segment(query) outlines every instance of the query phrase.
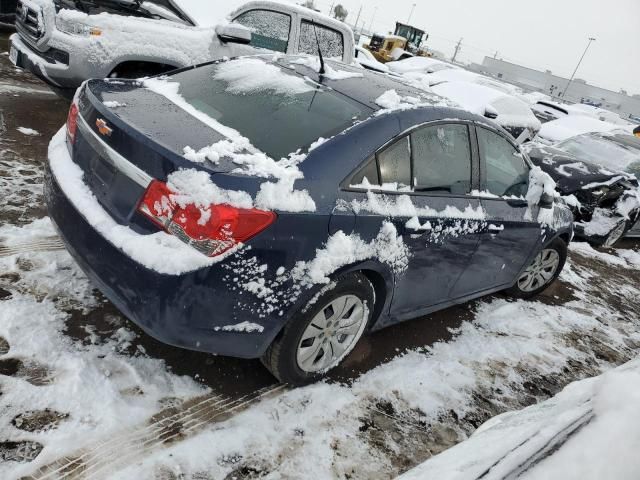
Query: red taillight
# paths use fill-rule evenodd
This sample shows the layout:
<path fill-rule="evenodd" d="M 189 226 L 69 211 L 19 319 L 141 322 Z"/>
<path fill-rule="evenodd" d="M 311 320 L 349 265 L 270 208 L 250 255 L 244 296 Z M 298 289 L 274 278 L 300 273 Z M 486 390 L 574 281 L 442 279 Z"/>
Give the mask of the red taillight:
<path fill-rule="evenodd" d="M 67 125 L 67 139 L 72 145 L 75 141 L 77 129 L 77 120 L 79 112 L 77 104 L 75 102 L 71 104 L 68 114 L 67 121 L 66 127 Z"/>
<path fill-rule="evenodd" d="M 153 179 L 139 204 L 138 210 L 164 229 L 208 256 L 218 256 L 239 243 L 245 242 L 265 229 L 275 220 L 276 215 L 272 212 L 255 209 L 243 209 L 224 204 L 216 205 L 210 205 L 204 209 L 192 204 L 181 206 L 176 203 L 173 198 L 174 194 L 165 183 Z"/>

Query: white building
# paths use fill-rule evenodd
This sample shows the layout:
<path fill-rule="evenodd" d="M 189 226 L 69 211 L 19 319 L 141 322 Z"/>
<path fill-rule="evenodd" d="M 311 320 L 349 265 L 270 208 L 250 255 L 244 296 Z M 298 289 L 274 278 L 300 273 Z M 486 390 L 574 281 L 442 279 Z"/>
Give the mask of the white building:
<path fill-rule="evenodd" d="M 529 90 L 538 91 L 569 102 L 578 103 L 590 103 L 617 113 L 624 118 L 631 116 L 640 118 L 640 95 L 629 96 L 625 91 L 616 92 L 588 84 L 585 80 L 574 79 L 563 98 L 562 94 L 568 83 L 569 79 L 555 75 L 550 71 L 543 72 L 501 60 L 489 57 L 485 57 L 482 64 L 471 64 L 471 69 L 503 80 Z"/>

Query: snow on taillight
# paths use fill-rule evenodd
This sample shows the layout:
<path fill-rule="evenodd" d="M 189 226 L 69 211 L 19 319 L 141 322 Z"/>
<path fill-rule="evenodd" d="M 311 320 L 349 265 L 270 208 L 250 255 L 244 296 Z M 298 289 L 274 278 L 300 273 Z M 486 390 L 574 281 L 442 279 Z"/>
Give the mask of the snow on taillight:
<path fill-rule="evenodd" d="M 77 121 L 79 112 L 78 107 L 75 101 L 71 105 L 68 114 L 66 126 L 67 128 L 67 139 L 70 144 L 74 144 L 75 143 L 77 128 Z"/>
<path fill-rule="evenodd" d="M 237 244 L 245 242 L 262 231 L 275 221 L 276 217 L 275 213 L 256 209 L 243 209 L 224 204 L 213 204 L 203 208 L 193 204 L 180 205 L 175 202 L 175 195 L 165 183 L 154 179 L 148 187 L 137 209 L 166 231 L 208 256 L 217 256 L 232 248 Z"/>

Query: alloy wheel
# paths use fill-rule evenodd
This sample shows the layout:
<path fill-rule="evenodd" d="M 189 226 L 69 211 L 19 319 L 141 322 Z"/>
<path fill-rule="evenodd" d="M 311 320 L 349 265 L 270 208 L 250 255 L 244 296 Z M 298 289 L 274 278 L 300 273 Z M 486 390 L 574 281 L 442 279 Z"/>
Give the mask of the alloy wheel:
<path fill-rule="evenodd" d="M 535 258 L 533 262 L 527 268 L 520 277 L 517 282 L 519 289 L 525 292 L 532 292 L 546 285 L 552 281 L 558 269 L 560 262 L 560 257 L 557 251 L 553 249 L 543 249 Z"/>
<path fill-rule="evenodd" d="M 297 349 L 297 364 L 301 370 L 311 373 L 325 371 L 337 365 L 351 350 L 362 334 L 367 322 L 368 314 L 367 308 L 361 299 L 354 295 L 343 295 L 332 300 L 316 314 L 303 333 Z"/>

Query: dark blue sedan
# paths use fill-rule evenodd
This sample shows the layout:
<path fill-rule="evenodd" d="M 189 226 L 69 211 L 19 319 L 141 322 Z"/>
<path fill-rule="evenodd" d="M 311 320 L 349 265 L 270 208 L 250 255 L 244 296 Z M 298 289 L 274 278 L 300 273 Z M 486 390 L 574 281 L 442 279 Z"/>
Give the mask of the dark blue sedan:
<path fill-rule="evenodd" d="M 558 278 L 572 233 L 572 212 L 543 192 L 537 171 L 508 134 L 485 118 L 447 107 L 443 101 L 392 78 L 329 61 L 323 75 L 309 57 L 265 56 L 210 63 L 145 80 L 91 80 L 78 90 L 65 127 L 51 140 L 45 190 L 49 212 L 68 248 L 90 279 L 126 316 L 158 340 L 180 347 L 242 358 L 260 358 L 279 380 L 299 385 L 316 380 L 348 355 L 363 333 L 502 290 L 524 298 L 537 294 Z"/>

